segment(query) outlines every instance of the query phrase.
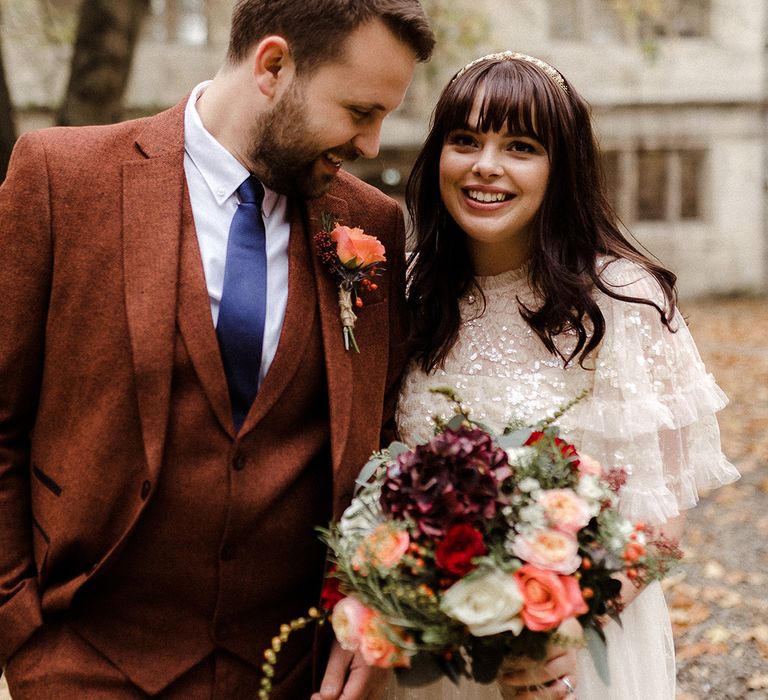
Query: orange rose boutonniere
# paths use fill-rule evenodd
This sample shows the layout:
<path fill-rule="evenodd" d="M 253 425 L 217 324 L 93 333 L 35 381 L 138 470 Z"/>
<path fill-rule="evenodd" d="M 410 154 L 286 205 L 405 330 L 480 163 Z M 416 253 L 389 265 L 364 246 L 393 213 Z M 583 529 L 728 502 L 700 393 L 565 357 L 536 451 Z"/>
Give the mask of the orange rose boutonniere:
<path fill-rule="evenodd" d="M 327 265 L 339 282 L 339 303 L 344 343 L 347 350 L 351 347 L 358 353 L 359 349 L 354 334 L 354 327 L 356 319 L 354 308 L 361 308 L 364 304 L 360 294 L 364 291 L 373 291 L 378 287 L 373 280 L 383 269 L 380 264 L 386 261 L 385 248 L 376 237 L 364 233 L 362 229 L 345 226 L 339 223 L 333 215 L 324 211 L 321 216 L 322 230 L 314 236 L 320 258 Z"/>

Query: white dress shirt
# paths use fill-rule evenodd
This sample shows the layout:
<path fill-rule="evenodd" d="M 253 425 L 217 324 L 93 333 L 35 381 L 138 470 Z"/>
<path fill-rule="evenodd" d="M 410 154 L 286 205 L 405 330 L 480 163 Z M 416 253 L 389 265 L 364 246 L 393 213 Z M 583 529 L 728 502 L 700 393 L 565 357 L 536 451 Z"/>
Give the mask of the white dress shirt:
<path fill-rule="evenodd" d="M 196 108 L 197 100 L 210 81 L 195 86 L 186 106 L 184 128 L 185 151 L 184 166 L 194 220 L 203 266 L 214 326 L 217 322 L 223 287 L 229 229 L 238 204 L 237 189 L 251 173 L 206 130 Z M 284 319 L 288 292 L 288 250 L 290 223 L 287 217 L 287 198 L 265 187 L 262 211 L 266 234 L 267 272 L 267 300 L 259 386 L 263 380 L 275 355 Z"/>

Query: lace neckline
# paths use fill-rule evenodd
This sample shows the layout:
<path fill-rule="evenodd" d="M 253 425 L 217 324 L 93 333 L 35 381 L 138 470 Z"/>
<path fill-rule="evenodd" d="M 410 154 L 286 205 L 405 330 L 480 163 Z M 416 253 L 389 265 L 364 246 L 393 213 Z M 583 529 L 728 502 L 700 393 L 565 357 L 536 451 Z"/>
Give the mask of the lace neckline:
<path fill-rule="evenodd" d="M 528 265 L 525 264 L 521 266 L 504 272 L 497 275 L 487 276 L 475 276 L 475 284 L 485 293 L 508 290 L 513 287 L 519 287 L 522 281 L 527 281 Z"/>

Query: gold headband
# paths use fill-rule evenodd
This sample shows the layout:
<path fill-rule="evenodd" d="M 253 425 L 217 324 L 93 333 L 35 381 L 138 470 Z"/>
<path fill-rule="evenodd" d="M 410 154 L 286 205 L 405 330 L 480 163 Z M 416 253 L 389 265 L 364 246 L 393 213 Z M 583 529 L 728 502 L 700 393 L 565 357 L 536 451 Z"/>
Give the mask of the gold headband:
<path fill-rule="evenodd" d="M 476 59 L 464 66 L 456 75 L 453 79 L 454 81 L 472 67 L 482 62 L 490 61 L 499 62 L 517 60 L 524 61 L 533 64 L 541 70 L 561 89 L 566 93 L 568 93 L 567 85 L 564 78 L 554 67 L 540 59 L 526 54 L 509 51 L 505 51 L 490 54 Z"/>

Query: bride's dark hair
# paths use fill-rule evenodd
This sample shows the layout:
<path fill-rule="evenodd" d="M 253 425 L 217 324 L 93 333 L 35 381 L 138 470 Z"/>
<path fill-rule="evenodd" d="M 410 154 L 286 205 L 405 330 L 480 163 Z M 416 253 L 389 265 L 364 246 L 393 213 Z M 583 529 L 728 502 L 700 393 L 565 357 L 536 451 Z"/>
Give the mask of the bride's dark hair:
<path fill-rule="evenodd" d="M 605 319 L 592 295 L 595 287 L 611 297 L 656 307 L 664 324 L 669 328 L 676 302 L 676 276 L 639 251 L 622 233 L 607 198 L 587 104 L 569 85 L 556 83 L 551 76 L 529 61 L 517 60 L 481 61 L 461 72 L 445 87 L 433 112 L 430 131 L 407 183 L 406 200 L 417 239 L 408 272 L 412 356 L 427 373 L 441 366 L 457 338 L 460 324 L 459 299 L 474 286 L 474 274 L 465 235 L 442 204 L 439 187 L 439 165 L 442 148 L 450 131 L 469 127 L 530 136 L 545 146 L 551 167 L 546 194 L 533 223 L 531 256 L 527 264 L 528 282 L 542 303 L 535 309 L 520 304 L 522 316 L 548 349 L 569 364 L 577 356 L 581 364 L 600 343 L 605 333 Z M 657 280 L 666 301 L 661 305 L 650 299 L 625 296 L 599 278 L 598 256 L 630 259 L 643 267 Z M 565 356 L 558 346 L 557 336 L 567 332 L 577 339 L 572 351 Z M 481 100 L 478 125 L 467 124 L 476 98 Z"/>

